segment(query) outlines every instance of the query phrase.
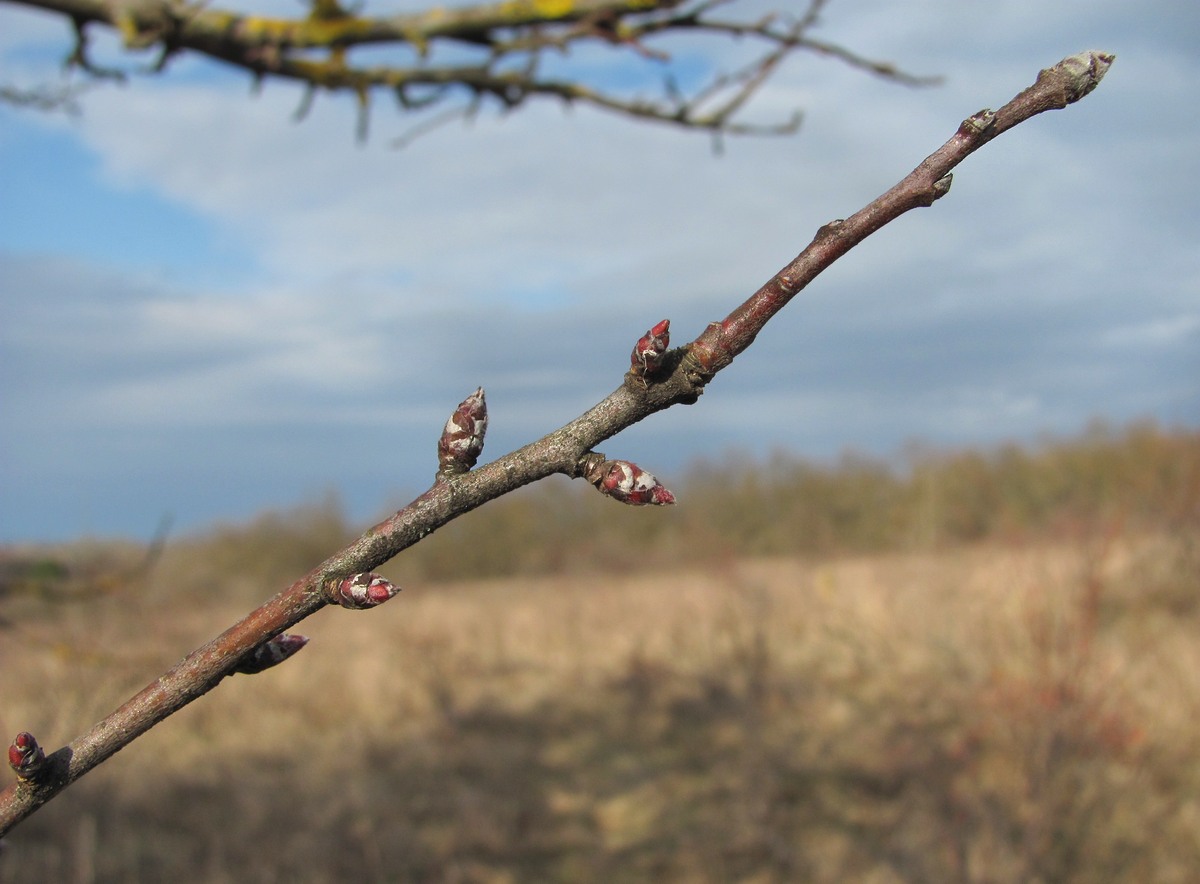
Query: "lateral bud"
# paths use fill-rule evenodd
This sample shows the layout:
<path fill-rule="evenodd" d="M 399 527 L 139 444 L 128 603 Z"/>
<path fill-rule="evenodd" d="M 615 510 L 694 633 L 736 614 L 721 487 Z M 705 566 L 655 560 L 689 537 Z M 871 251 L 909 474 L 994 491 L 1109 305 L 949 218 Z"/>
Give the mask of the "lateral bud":
<path fill-rule="evenodd" d="M 365 609 L 375 607 L 387 601 L 399 592 L 399 588 L 382 576 L 367 572 L 353 575 L 333 581 L 330 586 L 329 597 L 333 603 L 349 609 Z"/>
<path fill-rule="evenodd" d="M 483 449 L 488 420 L 484 391 L 481 387 L 459 405 L 447 421 L 438 444 L 439 475 L 449 475 L 465 473 L 475 465 Z"/>
<path fill-rule="evenodd" d="M 309 640 L 307 636 L 285 633 L 279 634 L 257 646 L 239 663 L 233 672 L 245 674 L 256 674 L 284 662 L 305 646 Z"/>
<path fill-rule="evenodd" d="M 673 505 L 676 501 L 673 493 L 663 486 L 655 476 L 630 461 L 602 461 L 587 472 L 584 477 L 602 493 L 620 502 L 631 505 Z"/>
<path fill-rule="evenodd" d="M 17 733 L 15 738 L 8 748 L 8 761 L 18 778 L 23 781 L 34 781 L 45 766 L 46 759 L 45 753 L 32 734 L 25 732 Z"/>
<path fill-rule="evenodd" d="M 965 134 L 977 136 L 983 133 L 995 123 L 995 112 L 989 108 L 985 108 L 965 119 L 960 126 L 960 132 Z"/>
<path fill-rule="evenodd" d="M 656 373 L 661 366 L 664 354 L 669 346 L 669 320 L 664 319 L 649 330 L 636 343 L 631 354 L 631 374 L 644 380 Z"/>

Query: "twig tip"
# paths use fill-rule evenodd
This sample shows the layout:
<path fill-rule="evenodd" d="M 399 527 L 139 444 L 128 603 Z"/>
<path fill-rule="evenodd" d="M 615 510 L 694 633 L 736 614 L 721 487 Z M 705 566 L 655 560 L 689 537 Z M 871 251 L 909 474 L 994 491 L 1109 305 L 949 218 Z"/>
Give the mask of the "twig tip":
<path fill-rule="evenodd" d="M 1063 59 L 1058 66 L 1069 78 L 1070 102 L 1077 101 L 1093 91 L 1103 78 L 1115 60 L 1115 54 L 1098 50 L 1089 50 Z"/>

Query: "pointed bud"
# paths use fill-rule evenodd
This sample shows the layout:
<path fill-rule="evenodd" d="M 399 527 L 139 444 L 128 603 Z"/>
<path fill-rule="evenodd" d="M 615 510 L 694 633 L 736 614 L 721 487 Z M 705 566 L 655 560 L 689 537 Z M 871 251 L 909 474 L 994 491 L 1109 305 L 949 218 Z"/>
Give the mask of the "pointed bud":
<path fill-rule="evenodd" d="M 280 633 L 257 647 L 247 655 L 234 671 L 243 674 L 256 674 L 281 663 L 292 656 L 305 646 L 309 640 L 306 636 Z"/>
<path fill-rule="evenodd" d="M 645 378 L 654 374 L 661 365 L 663 356 L 669 345 L 669 320 L 664 319 L 653 327 L 644 335 L 636 343 L 631 355 L 631 371 L 636 377 Z"/>
<path fill-rule="evenodd" d="M 675 503 L 675 496 L 657 480 L 653 475 L 634 464 L 626 461 L 604 461 L 585 477 L 594 484 L 604 494 L 629 505 L 671 505 Z"/>
<path fill-rule="evenodd" d="M 447 421 L 438 444 L 439 474 L 457 474 L 466 472 L 474 466 L 482 452 L 488 420 L 483 388 L 479 387 L 477 391 L 462 402 Z"/>
<path fill-rule="evenodd" d="M 46 759 L 44 752 L 32 734 L 25 732 L 20 732 L 14 739 L 8 750 L 8 756 L 9 764 L 21 780 L 34 780 L 44 766 Z"/>
<path fill-rule="evenodd" d="M 363 609 L 377 606 L 387 601 L 399 592 L 399 588 L 383 577 L 372 573 L 360 573 L 332 582 L 331 587 L 330 598 L 332 602 L 346 608 L 355 609 Z"/>

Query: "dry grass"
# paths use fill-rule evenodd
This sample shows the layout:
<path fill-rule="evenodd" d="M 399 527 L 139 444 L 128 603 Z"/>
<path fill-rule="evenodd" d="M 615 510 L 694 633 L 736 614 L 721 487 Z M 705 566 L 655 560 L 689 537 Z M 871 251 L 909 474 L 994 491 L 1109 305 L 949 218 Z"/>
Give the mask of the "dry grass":
<path fill-rule="evenodd" d="M 617 577 L 580 575 L 410 586 L 392 603 L 374 612 L 325 611 L 304 625 L 313 642 L 296 660 L 261 675 L 235 677 L 94 772 L 13 832 L 0 863 L 0 881 L 876 881 L 1189 881 L 1200 866 L 1200 636 L 1200 554 L 1184 536 L 1156 538 L 827 560 L 751 560 Z M 28 729 L 52 745 L 82 730 L 154 674 L 246 610 L 247 578 L 232 579 L 210 542 L 169 549 L 150 587 L 58 603 L 41 598 L 7 598 L 0 647 L 2 733 Z"/>

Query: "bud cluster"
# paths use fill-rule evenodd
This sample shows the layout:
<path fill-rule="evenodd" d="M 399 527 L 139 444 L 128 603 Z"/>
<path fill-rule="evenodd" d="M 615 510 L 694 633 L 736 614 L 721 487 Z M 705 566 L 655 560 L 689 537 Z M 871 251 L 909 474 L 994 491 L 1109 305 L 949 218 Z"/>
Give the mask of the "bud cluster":
<path fill-rule="evenodd" d="M 477 391 L 462 402 L 447 421 L 438 444 L 439 474 L 458 474 L 466 472 L 474 466 L 482 452 L 488 420 L 484 392 L 481 386 Z"/>
<path fill-rule="evenodd" d="M 46 757 L 44 752 L 33 735 L 27 732 L 20 732 L 15 738 L 8 748 L 8 760 L 10 765 L 21 780 L 34 780 L 42 769 L 46 761 Z"/>
<path fill-rule="evenodd" d="M 588 471 L 586 478 L 597 487 L 600 492 L 623 503 L 631 505 L 671 505 L 676 502 L 673 493 L 663 486 L 655 476 L 629 461 L 603 461 Z"/>
<path fill-rule="evenodd" d="M 631 372 L 635 376 L 643 379 L 653 375 L 661 366 L 663 356 L 669 346 L 669 320 L 664 319 L 653 327 L 637 341 L 631 355 Z"/>
<path fill-rule="evenodd" d="M 254 648 L 237 666 L 234 671 L 243 674 L 256 674 L 281 663 L 292 656 L 305 646 L 309 640 L 306 636 L 281 633 Z"/>
<path fill-rule="evenodd" d="M 358 573 L 335 581 L 331 584 L 330 601 L 348 609 L 363 609 L 375 607 L 389 600 L 401 590 L 383 577 L 373 573 Z"/>

